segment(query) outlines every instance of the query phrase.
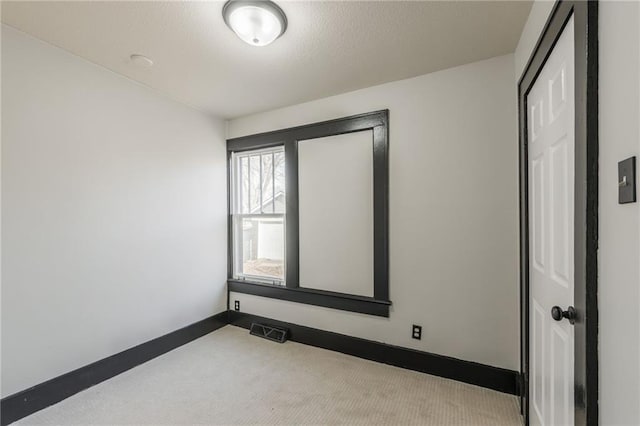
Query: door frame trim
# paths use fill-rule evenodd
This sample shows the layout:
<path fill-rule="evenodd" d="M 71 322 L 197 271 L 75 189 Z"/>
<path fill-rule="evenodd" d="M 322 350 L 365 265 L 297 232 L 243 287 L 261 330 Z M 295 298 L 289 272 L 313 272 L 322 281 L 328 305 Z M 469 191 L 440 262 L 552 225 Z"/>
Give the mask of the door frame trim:
<path fill-rule="evenodd" d="M 570 17 L 574 15 L 575 41 L 575 148 L 574 277 L 574 305 L 578 313 L 575 325 L 574 381 L 575 399 L 575 424 L 598 425 L 598 314 L 597 291 L 598 209 L 598 2 L 594 0 L 584 1 L 577 0 L 571 1 L 557 0 L 518 83 L 520 232 L 521 372 L 522 376 L 521 407 L 527 426 L 529 422 L 529 229 L 528 222 L 528 119 L 526 98 L 546 62 Z"/>

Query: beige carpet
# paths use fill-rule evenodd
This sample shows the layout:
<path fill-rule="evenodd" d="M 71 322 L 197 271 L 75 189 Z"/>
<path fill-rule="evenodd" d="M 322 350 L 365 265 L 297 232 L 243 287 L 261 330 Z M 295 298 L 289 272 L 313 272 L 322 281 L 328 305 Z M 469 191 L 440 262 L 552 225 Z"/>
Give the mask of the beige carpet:
<path fill-rule="evenodd" d="M 521 425 L 516 397 L 470 385 L 398 368 L 292 342 L 280 344 L 249 335 L 247 330 L 228 326 L 89 389 L 16 423 L 24 425 L 158 424 L 368 424 L 402 425 L 407 424 L 438 425 Z"/>

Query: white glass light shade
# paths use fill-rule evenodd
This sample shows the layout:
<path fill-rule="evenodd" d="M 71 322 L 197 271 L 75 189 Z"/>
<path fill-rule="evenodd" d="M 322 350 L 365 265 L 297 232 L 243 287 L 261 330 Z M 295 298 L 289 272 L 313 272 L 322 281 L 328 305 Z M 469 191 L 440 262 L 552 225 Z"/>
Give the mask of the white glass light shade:
<path fill-rule="evenodd" d="M 231 0 L 224 5 L 223 12 L 223 16 L 227 25 L 235 32 L 238 37 L 247 43 L 254 46 L 265 46 L 271 43 L 284 33 L 287 23 L 285 15 L 279 7 L 272 2 L 268 1 L 259 1 Z"/>

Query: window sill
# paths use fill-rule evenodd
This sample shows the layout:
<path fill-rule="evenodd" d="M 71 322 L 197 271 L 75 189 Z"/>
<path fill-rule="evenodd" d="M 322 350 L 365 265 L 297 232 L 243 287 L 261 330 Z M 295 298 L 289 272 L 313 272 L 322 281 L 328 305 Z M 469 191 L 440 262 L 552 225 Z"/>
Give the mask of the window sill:
<path fill-rule="evenodd" d="M 227 282 L 229 291 L 260 296 L 330 308 L 378 316 L 385 317 L 389 317 L 389 313 L 390 301 L 378 300 L 368 297 L 307 288 L 293 288 L 269 284 L 238 280 L 228 279 Z"/>

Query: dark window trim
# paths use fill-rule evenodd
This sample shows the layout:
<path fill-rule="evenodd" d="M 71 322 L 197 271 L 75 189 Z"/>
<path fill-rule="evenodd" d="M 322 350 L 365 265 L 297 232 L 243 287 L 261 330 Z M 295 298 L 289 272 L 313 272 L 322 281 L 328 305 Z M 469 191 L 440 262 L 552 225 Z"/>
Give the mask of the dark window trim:
<path fill-rule="evenodd" d="M 578 314 L 575 325 L 575 364 L 574 368 L 575 424 L 598 425 L 598 315 L 597 292 L 598 203 L 598 1 L 566 1 L 557 1 L 518 84 L 520 173 L 520 259 L 521 337 L 522 408 L 526 424 L 529 424 L 529 244 L 528 213 L 528 143 L 527 122 L 528 118 L 526 98 L 570 17 L 574 15 L 575 47 L 575 161 L 574 288 L 574 304 Z"/>
<path fill-rule="evenodd" d="M 293 288 L 268 284 L 238 280 L 227 279 L 228 291 L 259 296 L 318 306 L 378 316 L 388 317 L 390 302 L 367 297 L 315 289 L 305 288 Z"/>
<path fill-rule="evenodd" d="M 227 150 L 237 152 L 274 146 L 281 145 L 287 140 L 303 140 L 343 134 L 372 129 L 379 126 L 388 126 L 388 110 L 381 110 L 373 112 L 299 126 L 230 139 L 227 140 Z"/>
<path fill-rule="evenodd" d="M 287 140 L 284 145 L 285 147 L 285 159 L 286 215 L 285 219 L 286 223 L 285 229 L 286 241 L 286 254 L 285 267 L 286 275 L 285 283 L 288 288 L 297 288 L 299 285 L 299 209 L 298 186 L 298 149 L 296 140 Z"/>
<path fill-rule="evenodd" d="M 286 183 L 287 187 L 286 216 L 286 287 L 261 284 L 232 279 L 232 267 L 233 239 L 229 228 L 228 284 L 231 291 L 252 294 L 338 309 L 389 317 L 389 302 L 388 197 L 388 176 L 389 110 L 382 110 L 373 112 L 290 128 L 231 139 L 227 140 L 228 157 L 233 152 L 238 152 L 283 145 L 285 150 Z M 373 136 L 373 163 L 374 253 L 374 269 L 373 298 L 304 288 L 300 288 L 299 283 L 298 158 L 297 151 L 298 141 L 344 134 L 371 129 Z M 230 200 L 232 188 L 229 186 L 228 221 L 230 227 L 232 222 Z M 228 161 L 228 181 L 230 179 Z"/>

